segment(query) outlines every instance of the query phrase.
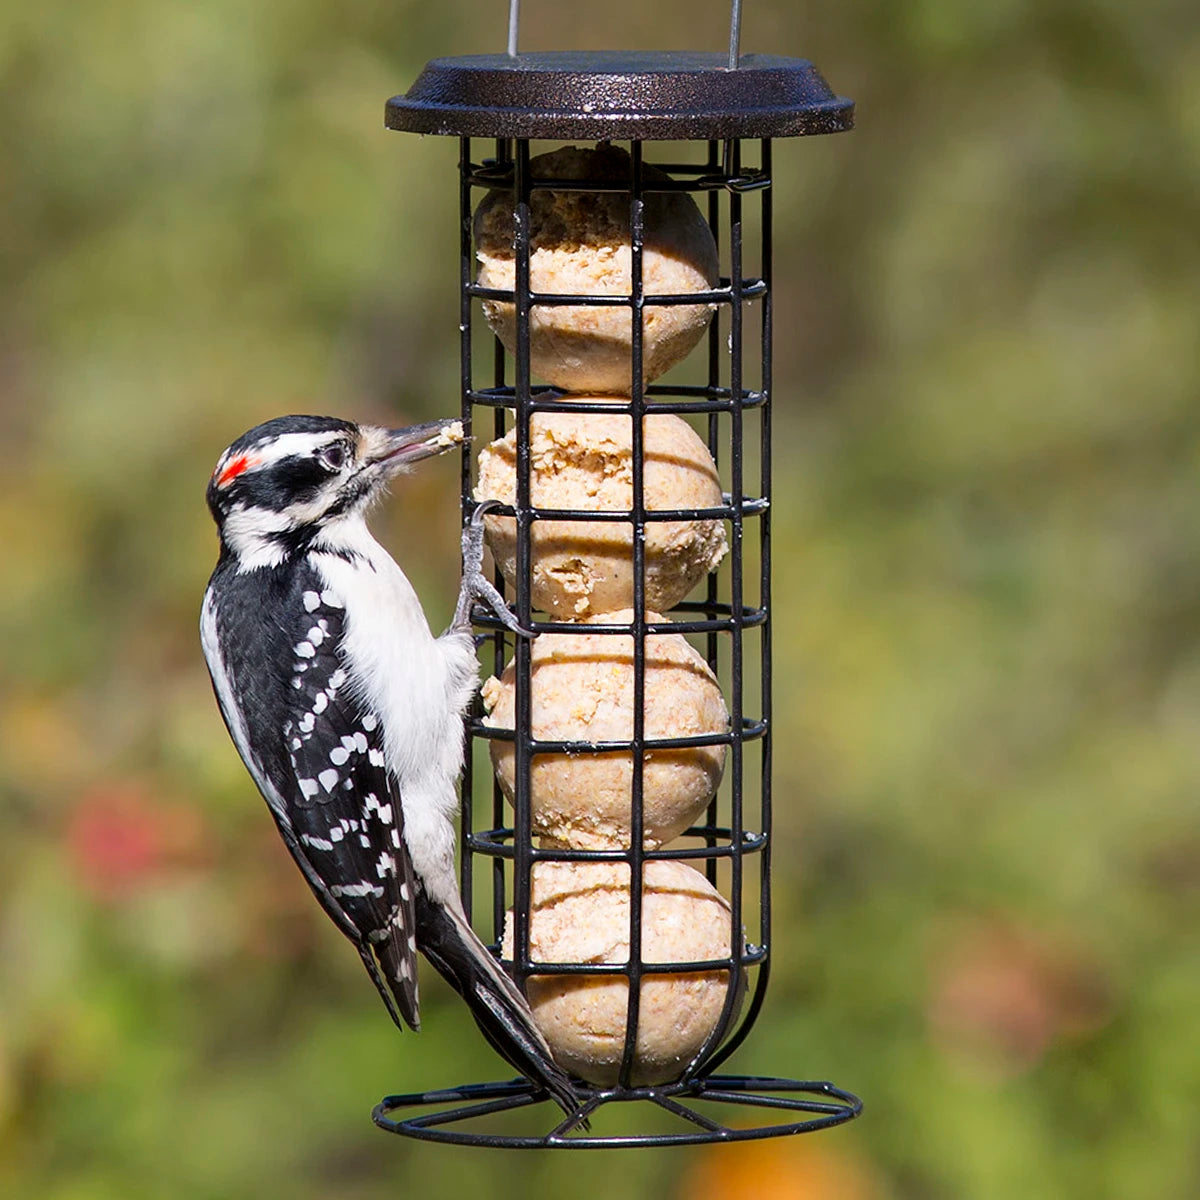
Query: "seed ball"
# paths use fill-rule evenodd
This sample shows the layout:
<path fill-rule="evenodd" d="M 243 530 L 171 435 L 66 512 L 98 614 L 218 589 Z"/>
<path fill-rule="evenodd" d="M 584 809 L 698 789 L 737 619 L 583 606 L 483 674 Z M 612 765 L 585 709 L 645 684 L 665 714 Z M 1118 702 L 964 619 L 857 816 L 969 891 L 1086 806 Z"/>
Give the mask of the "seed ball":
<path fill-rule="evenodd" d="M 530 421 L 531 503 L 538 508 L 629 512 L 633 504 L 632 418 L 617 414 L 558 412 L 533 414 Z M 536 520 L 531 527 L 532 606 L 560 617 L 573 618 L 633 605 L 633 522 Z M 709 448 L 689 424 L 675 414 L 654 414 L 643 418 L 643 500 L 647 511 L 717 508 L 723 503 L 719 478 Z M 645 522 L 645 605 L 661 612 L 676 606 L 720 562 L 728 550 L 724 522 L 717 518 Z M 514 504 L 516 497 L 516 429 L 481 449 L 475 499 Z M 484 519 L 488 543 L 497 564 L 510 586 L 517 587 L 517 538 L 514 518 L 489 516 Z"/>
<path fill-rule="evenodd" d="M 533 867 L 529 935 L 531 961 L 546 963 L 609 963 L 623 967 L 630 958 L 629 866 L 622 863 L 540 863 Z M 616 1085 L 625 1045 L 629 983 L 625 975 L 532 975 L 526 985 L 534 1018 L 560 1066 L 600 1087 Z M 729 988 L 729 970 L 647 974 L 640 983 L 637 1033 L 631 1081 L 634 1086 L 664 1083 L 677 1079 L 719 1024 Z M 731 912 L 729 904 L 699 872 L 680 861 L 662 860 L 644 864 L 640 955 L 643 963 L 681 963 L 726 959 L 731 951 Z M 508 911 L 503 938 L 503 956 L 513 958 L 513 917 Z M 730 1022 L 737 1017 L 745 987 L 745 974 L 739 976 Z"/>
<path fill-rule="evenodd" d="M 629 295 L 631 287 L 630 201 L 627 194 L 535 189 L 530 202 L 530 287 L 533 292 L 581 295 Z M 631 310 L 627 307 L 563 306 L 535 306 L 530 313 L 530 365 L 532 375 L 566 391 L 629 394 L 631 387 Z M 718 281 L 718 255 L 712 233 L 692 198 L 684 192 L 648 193 L 644 196 L 643 283 L 645 295 L 675 295 L 710 290 Z M 702 337 L 712 315 L 712 304 L 648 306 L 643 311 L 643 370 L 645 383 L 655 379 L 686 357 Z M 507 188 L 490 191 L 475 211 L 474 228 L 481 286 L 512 291 L 515 285 L 513 192 Z M 630 156 L 621 148 L 603 145 L 595 149 L 566 147 L 531 159 L 533 178 L 629 182 Z M 482 304 L 487 321 L 510 353 L 516 353 L 515 305 L 486 299 Z M 668 181 L 669 176 L 647 164 L 642 177 L 647 185 Z"/>
<path fill-rule="evenodd" d="M 531 645 L 531 732 L 538 740 L 596 742 L 631 740 L 633 735 L 634 695 L 634 648 L 632 636 L 589 633 L 583 624 L 577 634 L 542 634 Z M 536 753 L 530 766 L 532 830 L 553 844 L 576 848 L 628 848 L 631 844 L 633 757 L 630 752 Z M 649 634 L 645 640 L 644 732 L 647 739 L 727 732 L 730 719 L 715 676 L 700 654 L 679 634 Z M 653 849 L 679 835 L 700 817 L 720 782 L 725 760 L 724 743 L 673 749 L 649 749 L 644 753 L 642 806 L 644 847 Z M 514 729 L 516 678 L 515 663 L 510 663 L 499 680 L 491 677 L 482 688 L 489 726 Z M 511 804 L 515 794 L 515 756 L 513 742 L 492 738 L 490 748 L 497 779 Z M 595 622 L 626 625 L 633 619 L 630 610 L 596 616 Z M 648 621 L 664 621 L 659 614 L 647 613 Z"/>

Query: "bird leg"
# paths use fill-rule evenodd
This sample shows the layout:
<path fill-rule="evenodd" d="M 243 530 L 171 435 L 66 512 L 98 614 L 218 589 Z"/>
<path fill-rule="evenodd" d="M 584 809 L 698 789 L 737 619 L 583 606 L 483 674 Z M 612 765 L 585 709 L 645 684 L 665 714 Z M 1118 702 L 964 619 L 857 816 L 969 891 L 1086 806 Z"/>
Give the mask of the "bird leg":
<path fill-rule="evenodd" d="M 471 606 L 476 599 L 489 607 L 504 625 L 517 635 L 530 638 L 537 637 L 536 633 L 521 626 L 516 616 L 495 587 L 485 576 L 482 569 L 484 541 L 484 518 L 488 511 L 497 506 L 497 501 L 488 500 L 479 503 L 462 535 L 463 566 L 459 597 L 451 629 L 455 631 L 471 632 Z"/>

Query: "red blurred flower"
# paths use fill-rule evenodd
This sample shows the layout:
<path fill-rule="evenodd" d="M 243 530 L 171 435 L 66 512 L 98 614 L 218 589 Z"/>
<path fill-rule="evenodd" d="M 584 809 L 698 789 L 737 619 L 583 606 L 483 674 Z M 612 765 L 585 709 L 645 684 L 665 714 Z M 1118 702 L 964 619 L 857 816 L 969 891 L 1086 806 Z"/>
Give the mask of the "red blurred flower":
<path fill-rule="evenodd" d="M 69 817 L 65 835 L 66 849 L 80 886 L 97 900 L 119 900 L 180 873 L 208 865 L 208 839 L 199 811 L 175 801 L 164 801 L 141 781 L 116 781 L 103 784 L 85 793 Z"/>

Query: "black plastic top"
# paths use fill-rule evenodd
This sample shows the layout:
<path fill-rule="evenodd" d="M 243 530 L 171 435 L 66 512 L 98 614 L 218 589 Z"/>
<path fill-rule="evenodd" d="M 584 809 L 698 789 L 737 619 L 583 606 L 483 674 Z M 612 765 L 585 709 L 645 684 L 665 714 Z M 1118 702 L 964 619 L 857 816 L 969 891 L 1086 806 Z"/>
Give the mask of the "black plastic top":
<path fill-rule="evenodd" d="M 713 52 L 551 52 L 510 56 L 502 54 L 438 58 L 429 62 L 408 93 L 387 101 L 385 121 L 388 128 L 427 134 L 489 137 L 646 140 L 784 137 L 839 132 L 853 128 L 854 101 L 836 95 L 813 65 L 802 59 L 757 54 L 743 55 L 736 70 L 730 70 L 727 56 Z"/>

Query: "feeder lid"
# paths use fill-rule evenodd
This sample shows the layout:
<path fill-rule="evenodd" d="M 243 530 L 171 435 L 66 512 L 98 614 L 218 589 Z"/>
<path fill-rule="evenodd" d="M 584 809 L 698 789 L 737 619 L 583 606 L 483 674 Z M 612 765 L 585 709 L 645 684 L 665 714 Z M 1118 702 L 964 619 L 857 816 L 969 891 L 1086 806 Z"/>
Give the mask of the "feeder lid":
<path fill-rule="evenodd" d="M 853 128 L 853 101 L 835 94 L 814 66 L 804 59 L 758 54 L 743 55 L 736 70 L 730 70 L 728 57 L 718 53 L 621 51 L 475 55 L 430 60 L 407 94 L 394 97 L 386 105 L 386 127 L 425 134 L 462 136 L 567 139 L 671 140 L 784 137 L 839 132 Z"/>

